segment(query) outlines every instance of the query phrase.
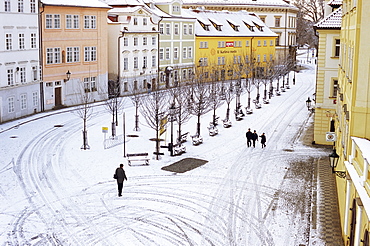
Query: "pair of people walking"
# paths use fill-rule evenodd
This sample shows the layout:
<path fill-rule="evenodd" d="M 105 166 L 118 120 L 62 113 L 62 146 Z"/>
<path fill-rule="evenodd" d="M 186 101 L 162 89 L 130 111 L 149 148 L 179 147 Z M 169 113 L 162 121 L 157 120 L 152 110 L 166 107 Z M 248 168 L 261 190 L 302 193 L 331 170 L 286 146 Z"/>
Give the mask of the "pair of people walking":
<path fill-rule="evenodd" d="M 264 132 L 261 136 L 260 135 L 259 137 L 255 129 L 253 133 L 252 133 L 250 129 L 250 127 L 246 133 L 247 143 L 247 147 L 251 147 L 252 143 L 254 148 L 255 146 L 255 142 L 258 141 L 258 137 L 262 138 L 261 139 L 260 143 L 261 141 L 262 148 L 266 147 L 266 137 Z"/>

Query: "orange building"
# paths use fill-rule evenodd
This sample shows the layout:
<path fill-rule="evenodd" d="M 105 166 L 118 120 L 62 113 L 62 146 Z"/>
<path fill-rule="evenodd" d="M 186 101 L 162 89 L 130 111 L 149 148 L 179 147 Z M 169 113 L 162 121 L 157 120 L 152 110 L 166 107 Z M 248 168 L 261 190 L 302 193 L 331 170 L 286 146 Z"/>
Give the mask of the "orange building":
<path fill-rule="evenodd" d="M 40 51 L 42 59 L 42 77 L 43 81 L 41 90 L 41 95 L 44 100 L 43 105 L 45 110 L 78 104 L 82 103 L 83 93 L 87 93 L 91 101 L 98 101 L 107 98 L 108 86 L 108 46 L 107 39 L 108 35 L 107 31 L 108 29 L 106 16 L 110 7 L 104 3 L 97 0 L 80 0 L 76 2 L 65 0 L 43 0 L 40 5 L 40 14 L 41 44 Z"/>

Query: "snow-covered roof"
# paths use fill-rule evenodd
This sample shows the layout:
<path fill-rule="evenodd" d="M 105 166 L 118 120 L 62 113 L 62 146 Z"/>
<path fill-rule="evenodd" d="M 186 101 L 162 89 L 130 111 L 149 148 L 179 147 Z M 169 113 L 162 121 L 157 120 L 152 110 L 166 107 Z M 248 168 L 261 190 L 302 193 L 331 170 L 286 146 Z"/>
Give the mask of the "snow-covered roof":
<path fill-rule="evenodd" d="M 105 2 L 111 6 L 119 5 L 120 6 L 142 6 L 144 5 L 141 1 L 137 0 L 104 0 L 104 2 Z"/>
<path fill-rule="evenodd" d="M 118 8 L 120 7 L 114 8 L 109 10 L 108 13 L 133 13 L 137 11 L 143 7 L 139 6 L 136 6 L 134 7 L 130 7 Z"/>
<path fill-rule="evenodd" d="M 331 0 L 328 4 L 328 5 L 333 6 L 341 6 L 342 4 L 342 0 Z"/>
<path fill-rule="evenodd" d="M 238 5 L 259 6 L 270 6 L 289 7 L 294 7 L 296 6 L 290 4 L 283 0 L 205 0 L 201 1 L 193 0 L 182 0 L 184 5 L 192 5 L 190 4 L 199 5 Z"/>
<path fill-rule="evenodd" d="M 107 4 L 98 0 L 41 0 L 42 3 L 46 5 L 66 6 L 86 7 L 101 8 L 110 8 Z"/>
<path fill-rule="evenodd" d="M 269 29 L 258 17 L 253 14 L 243 11 L 236 12 L 220 11 L 183 9 L 183 14 L 186 16 L 191 16 L 197 18 L 198 20 L 195 25 L 195 35 L 198 36 L 269 36 L 274 37 L 278 35 Z M 261 29 L 256 28 L 250 29 L 246 24 L 250 25 L 252 27 L 258 25 Z M 216 29 L 213 23 L 221 27 L 221 29 Z M 202 25 L 202 24 L 209 27 L 207 31 Z"/>
<path fill-rule="evenodd" d="M 338 8 L 338 9 L 334 11 L 329 15 L 322 20 L 313 26 L 318 29 L 339 29 L 341 28 L 342 14 L 342 8 Z"/>

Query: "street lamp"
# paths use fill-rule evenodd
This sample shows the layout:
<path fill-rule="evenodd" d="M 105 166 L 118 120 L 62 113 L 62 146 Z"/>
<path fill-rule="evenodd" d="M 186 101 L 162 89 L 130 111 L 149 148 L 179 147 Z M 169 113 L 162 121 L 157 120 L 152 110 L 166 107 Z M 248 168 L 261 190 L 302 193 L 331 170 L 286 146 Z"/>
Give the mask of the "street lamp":
<path fill-rule="evenodd" d="M 308 99 L 306 101 L 306 105 L 308 110 L 310 110 L 311 106 L 311 102 L 312 102 L 309 96 Z"/>
<path fill-rule="evenodd" d="M 175 103 L 173 102 L 170 107 L 169 110 L 170 115 L 171 129 L 171 141 L 169 145 L 170 156 L 173 156 L 173 122 L 175 119 L 176 108 L 175 107 Z"/>
<path fill-rule="evenodd" d="M 71 72 L 68 70 L 66 73 L 67 79 L 63 80 L 66 82 L 70 80 Z"/>
<path fill-rule="evenodd" d="M 339 156 L 336 152 L 336 149 L 334 148 L 332 153 L 329 155 L 330 165 L 332 169 L 332 173 L 334 174 L 335 173 L 338 177 L 343 178 L 345 178 L 346 174 L 346 172 L 342 171 L 336 171 L 334 170 L 337 166 L 339 158 Z"/>

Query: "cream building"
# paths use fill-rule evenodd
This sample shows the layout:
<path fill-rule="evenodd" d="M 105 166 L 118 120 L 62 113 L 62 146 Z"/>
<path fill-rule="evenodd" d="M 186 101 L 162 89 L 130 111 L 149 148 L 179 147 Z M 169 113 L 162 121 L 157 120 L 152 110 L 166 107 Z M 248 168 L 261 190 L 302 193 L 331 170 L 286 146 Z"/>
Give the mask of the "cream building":
<path fill-rule="evenodd" d="M 337 165 L 333 170 L 337 176 L 336 180 L 343 238 L 345 245 L 354 246 L 359 246 L 370 245 L 369 235 L 370 227 L 370 178 L 369 174 L 370 146 L 370 62 L 369 54 L 370 50 L 369 42 L 370 38 L 370 1 L 366 0 L 343 0 L 342 9 L 342 21 L 340 37 L 341 52 L 339 62 L 338 87 L 335 122 L 335 131 L 337 138 L 335 145 L 339 160 Z"/>
<path fill-rule="evenodd" d="M 316 82 L 316 88 L 314 124 L 314 140 L 316 144 L 327 144 L 332 145 L 333 143 L 330 138 L 335 130 L 334 125 L 338 88 L 338 68 L 340 52 L 340 33 L 342 13 L 341 5 L 330 0 L 327 3 L 325 11 L 326 17 L 314 26 L 319 35 L 318 60 Z M 342 1 L 337 0 L 338 3 Z"/>
<path fill-rule="evenodd" d="M 81 93 L 88 93 L 92 101 L 99 101 L 107 98 L 108 90 L 108 51 L 107 12 L 110 8 L 108 5 L 97 0 L 83 0 L 78 2 L 70 0 L 43 0 L 40 9 L 40 24 L 42 45 L 41 47 L 43 60 L 42 65 L 42 69 L 43 80 L 42 91 L 45 104 L 45 109 L 51 109 L 74 105 L 82 103 Z"/>

